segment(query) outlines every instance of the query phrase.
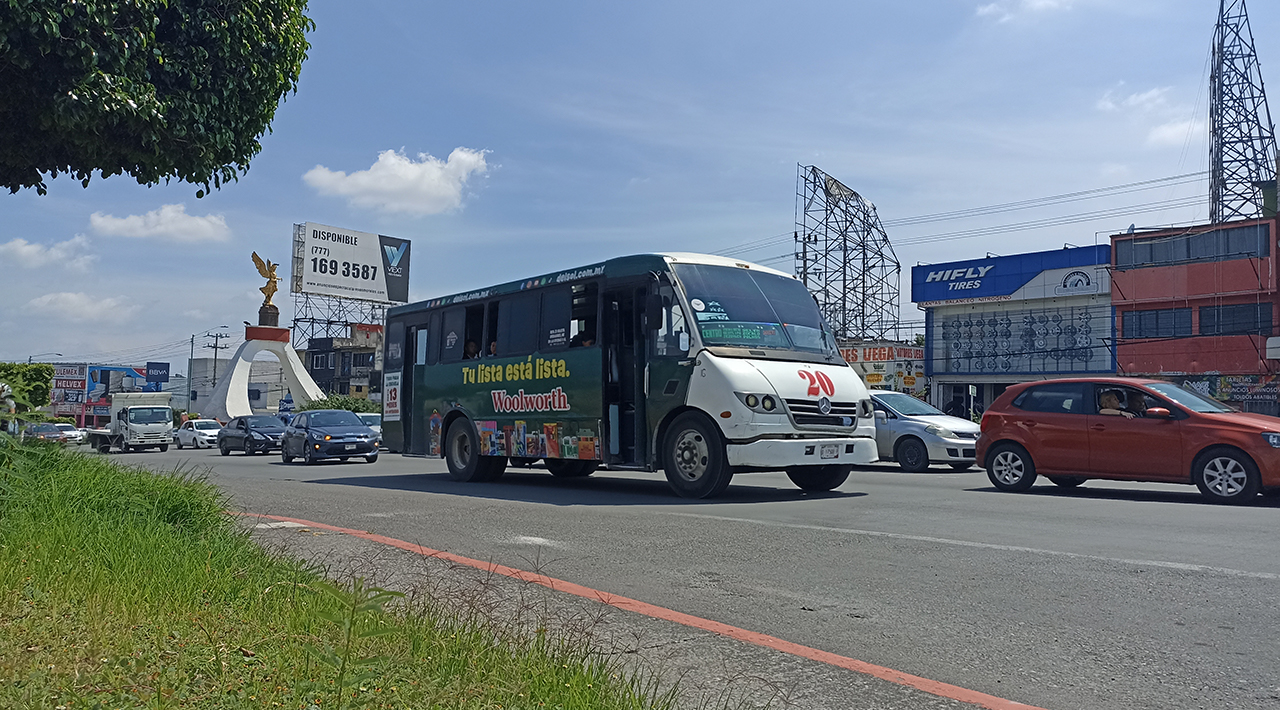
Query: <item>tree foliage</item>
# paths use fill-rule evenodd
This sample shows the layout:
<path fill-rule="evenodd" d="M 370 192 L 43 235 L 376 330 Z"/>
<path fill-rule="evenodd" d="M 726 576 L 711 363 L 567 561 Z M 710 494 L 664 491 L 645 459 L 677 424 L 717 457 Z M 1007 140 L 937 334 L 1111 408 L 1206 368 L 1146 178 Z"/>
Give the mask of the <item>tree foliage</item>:
<path fill-rule="evenodd" d="M 279 102 L 295 88 L 309 45 L 305 34 L 315 26 L 305 14 L 305 0 L 0 0 L 0 185 L 14 192 L 30 186 L 45 193 L 44 175 L 70 174 L 87 186 L 95 169 L 104 177 L 124 173 L 147 185 L 178 178 L 207 188 L 237 179 L 261 148 L 258 138 L 268 130 Z"/>
<path fill-rule="evenodd" d="M 324 409 L 335 409 L 346 410 L 358 413 L 380 413 L 382 409 L 380 403 L 347 395 L 329 394 L 323 399 L 313 400 L 298 407 L 296 411 L 302 411 Z"/>
<path fill-rule="evenodd" d="M 54 366 L 46 363 L 14 363 L 0 362 L 0 381 L 8 384 L 17 396 L 32 408 L 37 408 L 49 405 L 54 375 Z"/>

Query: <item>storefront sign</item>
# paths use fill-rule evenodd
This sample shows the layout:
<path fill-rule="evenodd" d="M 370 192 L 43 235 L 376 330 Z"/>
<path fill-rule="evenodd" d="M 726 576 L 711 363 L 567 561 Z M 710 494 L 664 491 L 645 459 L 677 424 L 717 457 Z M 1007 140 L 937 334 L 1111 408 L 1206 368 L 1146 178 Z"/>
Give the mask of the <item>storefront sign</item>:
<path fill-rule="evenodd" d="M 922 306 L 961 303 L 974 303 L 1011 298 L 1045 272 L 1054 272 L 1052 282 L 1023 297 L 1046 297 L 1098 293 L 1104 288 L 1092 267 L 1110 263 L 1110 245 L 1097 245 L 939 264 L 921 265 L 912 268 L 912 301 Z"/>

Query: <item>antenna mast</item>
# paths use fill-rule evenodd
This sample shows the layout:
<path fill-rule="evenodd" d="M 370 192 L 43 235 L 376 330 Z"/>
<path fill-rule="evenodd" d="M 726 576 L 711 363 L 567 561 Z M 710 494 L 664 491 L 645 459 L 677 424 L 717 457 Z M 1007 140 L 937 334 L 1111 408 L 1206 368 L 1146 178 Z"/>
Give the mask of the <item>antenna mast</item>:
<path fill-rule="evenodd" d="M 1259 217 L 1275 213 L 1276 141 L 1244 0 L 1220 0 L 1220 13 L 1214 36 L 1211 81 L 1210 117 L 1210 217 L 1212 224 Z"/>

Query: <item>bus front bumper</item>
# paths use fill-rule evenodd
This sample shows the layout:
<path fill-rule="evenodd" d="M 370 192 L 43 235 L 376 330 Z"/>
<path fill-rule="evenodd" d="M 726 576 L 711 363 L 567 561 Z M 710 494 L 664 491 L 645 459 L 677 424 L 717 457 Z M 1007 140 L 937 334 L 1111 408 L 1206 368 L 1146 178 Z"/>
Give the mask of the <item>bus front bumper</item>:
<path fill-rule="evenodd" d="M 841 437 L 825 439 L 764 439 L 744 444 L 728 443 L 727 448 L 728 463 L 732 466 L 778 467 L 838 464 L 846 465 L 871 463 L 879 459 L 875 440 L 870 438 L 857 438 Z"/>

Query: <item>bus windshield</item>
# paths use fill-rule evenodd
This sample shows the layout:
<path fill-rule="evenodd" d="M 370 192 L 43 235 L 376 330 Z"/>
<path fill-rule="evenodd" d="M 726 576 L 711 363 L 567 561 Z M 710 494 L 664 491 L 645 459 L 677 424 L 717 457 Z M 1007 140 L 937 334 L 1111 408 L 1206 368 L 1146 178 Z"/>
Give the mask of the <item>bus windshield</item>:
<path fill-rule="evenodd" d="M 712 346 L 788 350 L 838 357 L 835 338 L 807 289 L 798 281 L 777 275 L 742 268 L 699 264 L 673 264 L 674 272 L 684 287 L 705 345 Z"/>

